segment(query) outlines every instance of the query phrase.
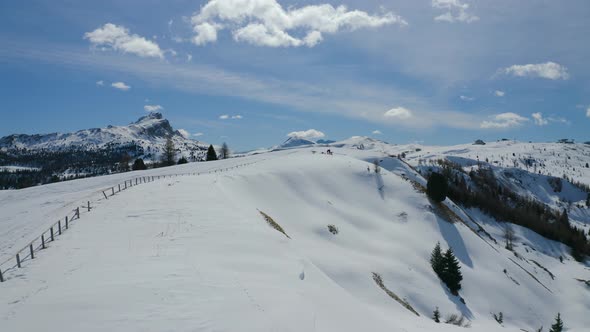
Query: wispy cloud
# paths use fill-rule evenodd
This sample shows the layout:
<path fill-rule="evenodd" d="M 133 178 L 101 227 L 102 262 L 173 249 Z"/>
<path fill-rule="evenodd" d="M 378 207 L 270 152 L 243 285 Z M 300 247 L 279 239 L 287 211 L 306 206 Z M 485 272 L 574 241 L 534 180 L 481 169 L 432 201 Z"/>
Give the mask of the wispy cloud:
<path fill-rule="evenodd" d="M 219 119 L 223 120 L 232 119 L 241 119 L 244 117 L 241 115 L 231 115 L 225 114 L 220 116 L 219 115 Z"/>
<path fill-rule="evenodd" d="M 127 85 L 123 82 L 115 82 L 111 84 L 112 87 L 118 89 L 118 90 L 127 91 L 130 89 L 131 89 L 131 87 Z"/>
<path fill-rule="evenodd" d="M 397 24 L 403 26 L 408 24 L 403 18 L 391 12 L 384 13 L 380 15 L 371 15 L 366 12 L 358 10 L 350 10 L 345 6 L 334 7 L 329 4 L 310 5 L 299 8 L 284 8 L 275 0 L 242 0 L 238 2 L 234 0 L 211 0 L 191 18 L 193 29 L 196 34 L 193 38 L 193 44 L 202 45 L 217 41 L 219 31 L 227 29 L 232 31 L 233 39 L 238 42 L 244 42 L 259 46 L 276 47 L 296 47 L 303 46 L 312 47 L 323 41 L 323 34 L 334 34 L 343 30 L 355 30 L 363 28 L 373 28 L 386 25 Z M 299 36 L 295 35 L 296 31 L 303 31 L 303 35 Z"/>
<path fill-rule="evenodd" d="M 443 127 L 467 129 L 478 129 L 483 118 L 476 115 L 450 110 L 438 105 L 433 105 L 425 99 L 407 90 L 386 85 L 358 83 L 325 77 L 320 81 L 313 83 L 307 81 L 287 80 L 261 75 L 254 76 L 247 74 L 224 70 L 217 67 L 179 62 L 175 63 L 117 56 L 111 53 L 92 53 L 62 45 L 47 45 L 43 49 L 27 44 L 9 42 L 6 48 L 0 49 L 0 59 L 8 61 L 20 61 L 28 59 L 84 71 L 93 71 L 130 75 L 155 85 L 186 92 L 219 96 L 229 96 L 289 107 L 298 111 L 330 113 L 380 124 L 385 121 L 387 125 L 411 128 L 422 128 Z M 393 102 L 406 104 L 415 116 L 399 121 L 404 112 L 395 116 L 384 116 L 384 109 L 388 109 Z M 212 126 L 220 126 L 215 123 L 208 123 Z"/>
<path fill-rule="evenodd" d="M 586 112 L 586 116 L 590 118 L 590 107 L 588 108 L 587 108 Z"/>
<path fill-rule="evenodd" d="M 475 99 L 475 98 L 463 95 L 461 95 L 460 98 L 461 100 L 466 101 L 474 101 Z"/>
<path fill-rule="evenodd" d="M 486 120 L 481 123 L 481 128 L 488 129 L 504 129 L 516 127 L 520 126 L 529 121 L 529 119 L 512 112 L 505 112 L 507 113 L 502 113 L 491 116 L 491 120 Z"/>
<path fill-rule="evenodd" d="M 104 81 L 102 80 L 100 80 L 96 82 L 96 85 L 99 86 L 104 86 Z"/>
<path fill-rule="evenodd" d="M 189 132 L 187 130 L 183 129 L 178 129 L 178 131 L 183 137 L 188 138 L 191 136 Z"/>
<path fill-rule="evenodd" d="M 569 79 L 569 75 L 568 71 L 566 67 L 554 62 L 548 62 L 544 63 L 534 64 L 517 65 L 513 65 L 509 67 L 502 69 L 498 72 L 518 77 L 522 77 L 543 78 L 553 80 L 565 80 Z"/>
<path fill-rule="evenodd" d="M 495 90 L 494 93 L 495 96 L 499 97 L 503 97 L 505 96 L 505 92 L 500 90 Z"/>
<path fill-rule="evenodd" d="M 382 132 L 379 130 L 375 130 L 371 133 L 374 135 L 382 135 Z"/>
<path fill-rule="evenodd" d="M 317 139 L 325 137 L 324 133 L 318 130 L 314 129 L 307 129 L 309 130 L 301 131 L 295 131 L 288 134 L 287 135 L 288 137 L 306 139 L 310 140 Z"/>
<path fill-rule="evenodd" d="M 432 0 L 432 7 L 438 9 L 442 9 L 446 11 L 444 13 L 434 18 L 435 21 L 453 23 L 457 22 L 470 23 L 474 22 L 479 20 L 479 17 L 469 12 L 470 5 L 461 0 Z"/>
<path fill-rule="evenodd" d="M 403 107 L 395 107 L 385 112 L 384 115 L 385 117 L 396 118 L 402 120 L 408 119 L 412 117 L 413 116 L 412 111 L 409 110 Z"/>
<path fill-rule="evenodd" d="M 543 126 L 548 124 L 548 120 L 544 118 L 543 119 L 542 113 L 538 112 L 534 113 L 531 114 L 533 115 L 531 115 L 533 119 L 535 124 L 539 126 Z"/>
<path fill-rule="evenodd" d="M 164 109 L 161 105 L 144 105 L 144 111 L 149 112 L 155 112 L 160 111 Z"/>
<path fill-rule="evenodd" d="M 193 136 L 195 137 L 199 137 L 204 135 L 204 133 L 200 132 L 196 132 L 198 133 L 194 133 Z"/>
<path fill-rule="evenodd" d="M 108 23 L 103 26 L 98 28 L 91 32 L 84 33 L 84 39 L 88 39 L 93 46 L 101 50 L 111 49 L 117 51 L 134 54 L 143 57 L 151 57 L 164 58 L 164 53 L 160 48 L 158 44 L 136 34 L 130 34 L 128 29 L 123 26 L 118 26 L 112 23 Z"/>

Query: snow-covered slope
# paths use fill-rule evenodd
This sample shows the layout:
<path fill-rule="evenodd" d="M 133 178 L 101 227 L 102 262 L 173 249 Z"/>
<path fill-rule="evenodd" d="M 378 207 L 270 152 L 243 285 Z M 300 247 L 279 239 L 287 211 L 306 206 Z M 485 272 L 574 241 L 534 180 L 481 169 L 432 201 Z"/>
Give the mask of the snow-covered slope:
<path fill-rule="evenodd" d="M 56 184 L 17 191 L 0 192 L 0 205 L 7 215 L 20 217 L 0 220 L 14 226 L 15 232 L 0 233 L 0 242 L 30 235 L 23 225 L 38 225 L 40 215 L 24 213 L 40 207 L 51 212 L 68 204 L 77 205 L 91 197 L 96 208 L 82 216 L 71 229 L 16 272 L 10 271 L 7 282 L 0 284 L 0 314 L 6 331 L 36 331 L 48 321 L 65 331 L 460 331 L 451 325 L 433 323 L 429 317 L 436 306 L 443 314 L 462 313 L 470 320 L 474 331 L 534 331 L 542 325 L 547 329 L 558 311 L 571 331 L 584 331 L 590 324 L 590 288 L 576 279 L 590 280 L 589 268 L 572 260 L 564 246 L 516 226 L 518 256 L 504 248 L 500 236 L 503 226 L 472 211 L 464 211 L 450 202 L 444 202 L 451 214 L 433 206 L 415 184 L 425 181 L 404 162 L 384 155 L 382 151 L 343 147 L 329 155 L 313 153 L 313 148 L 292 149 L 215 162 L 195 163 L 134 174 L 200 172 L 201 176 L 188 176 L 157 181 L 129 189 L 108 200 L 97 200 L 98 188 L 119 182 L 126 174 Z M 448 292 L 429 266 L 429 255 L 436 242 L 453 248 L 461 265 L 464 278 L 460 294 L 466 304 Z M 379 274 L 386 288 L 420 315 L 413 313 L 375 284 L 373 272 Z M 260 212 L 265 213 L 284 229 L 285 235 L 270 227 Z M 381 174 L 366 170 L 373 159 L 381 160 Z M 503 328 L 494 320 L 491 313 L 504 312 Z M 336 226 L 338 234 L 329 233 L 328 225 Z M 475 230 L 481 226 L 490 236 Z M 227 171 L 202 174 L 214 169 Z M 2 247 L 3 255 L 12 248 Z"/>
<path fill-rule="evenodd" d="M 162 114 L 154 112 L 142 117 L 132 124 L 125 126 L 109 126 L 105 128 L 97 128 L 82 130 L 72 133 L 54 133 L 42 135 L 33 135 L 17 134 L 0 138 L 0 151 L 12 153 L 23 149 L 29 152 L 39 151 L 90 150 L 96 150 L 133 144 L 141 148 L 148 159 L 155 159 L 159 156 L 168 138 L 172 139 L 180 155 L 189 158 L 206 149 L 208 145 L 200 142 L 183 137 L 180 132 L 174 130 L 167 119 L 163 118 Z"/>

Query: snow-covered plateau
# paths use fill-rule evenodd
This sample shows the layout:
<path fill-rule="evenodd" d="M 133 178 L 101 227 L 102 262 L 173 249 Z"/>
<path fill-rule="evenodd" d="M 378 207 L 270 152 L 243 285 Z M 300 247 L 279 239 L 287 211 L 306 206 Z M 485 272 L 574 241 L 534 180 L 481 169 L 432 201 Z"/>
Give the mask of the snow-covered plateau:
<path fill-rule="evenodd" d="M 507 223 L 499 222 L 475 208 L 464 208 L 447 199 L 439 206 L 431 202 L 420 188 L 427 183 L 419 172 L 435 166 L 434 159 L 448 158 L 467 170 L 486 164 L 507 187 L 553 208 L 567 209 L 571 222 L 589 232 L 590 218 L 584 191 L 566 180 L 559 192 L 552 190 L 546 179 L 565 175 L 572 181 L 590 185 L 590 146 L 581 144 L 497 142 L 480 145 L 441 147 L 391 144 L 361 136 L 327 145 L 312 144 L 253 153 L 218 161 L 196 163 L 75 180 L 17 190 L 0 191 L 0 262 L 6 281 L 0 284 L 0 326 L 2 331 L 234 331 L 459 331 L 466 328 L 477 331 L 548 331 L 559 311 L 568 331 L 590 331 L 590 263 L 574 261 L 567 246 L 545 238 L 528 229 L 515 225 L 514 251 L 505 249 L 503 234 Z M 13 256 L 57 220 L 89 201 L 93 207 L 71 223 L 70 228 L 16 269 Z M 452 295 L 433 271 L 429 258 L 437 241 L 443 249 L 452 248 L 460 264 L 463 278 L 458 296 Z M 133 187 L 105 199 L 101 191 L 133 178 L 180 174 Z M 470 328 L 434 322 L 431 317 L 437 307 L 443 320 L 453 314 L 463 315 Z M 380 165 L 380 172 L 374 172 L 374 160 Z M 493 316 L 503 315 L 501 325 Z"/>

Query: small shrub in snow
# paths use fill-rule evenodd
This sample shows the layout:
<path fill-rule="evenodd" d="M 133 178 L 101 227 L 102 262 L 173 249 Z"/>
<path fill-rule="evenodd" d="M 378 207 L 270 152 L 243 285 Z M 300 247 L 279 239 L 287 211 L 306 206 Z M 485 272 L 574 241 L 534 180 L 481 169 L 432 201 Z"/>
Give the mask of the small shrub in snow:
<path fill-rule="evenodd" d="M 437 306 L 433 312 L 433 318 L 432 316 L 433 320 L 437 323 L 440 323 L 440 313 L 438 308 Z"/>
<path fill-rule="evenodd" d="M 335 225 L 331 224 L 327 226 L 330 233 L 331 233 L 335 235 L 339 233 L 338 229 Z"/>
<path fill-rule="evenodd" d="M 380 173 L 380 167 L 379 162 L 378 160 L 374 160 L 373 164 L 374 166 L 374 172 L 378 174 Z"/>
<path fill-rule="evenodd" d="M 454 325 L 462 327 L 470 327 L 471 323 L 468 321 L 466 321 L 466 319 L 463 315 L 451 314 L 445 319 L 445 323 Z"/>
<path fill-rule="evenodd" d="M 508 250 L 512 251 L 513 249 L 513 243 L 515 239 L 515 233 L 512 227 L 511 227 L 508 223 L 504 229 L 504 233 L 503 236 L 505 240 L 506 246 L 504 247 Z"/>
<path fill-rule="evenodd" d="M 500 312 L 497 314 L 493 313 L 493 316 L 496 321 L 500 324 L 504 323 L 503 322 L 503 314 L 504 313 Z"/>

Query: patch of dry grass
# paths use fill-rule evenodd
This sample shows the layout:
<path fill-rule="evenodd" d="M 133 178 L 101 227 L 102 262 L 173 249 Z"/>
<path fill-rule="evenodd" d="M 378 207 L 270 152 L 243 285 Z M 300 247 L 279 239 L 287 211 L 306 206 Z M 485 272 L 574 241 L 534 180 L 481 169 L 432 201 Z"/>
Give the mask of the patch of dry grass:
<path fill-rule="evenodd" d="M 284 229 L 267 214 L 259 210 L 258 209 L 259 212 L 270 226 L 276 230 L 280 232 L 288 238 L 290 239 L 290 237 L 285 233 Z"/>
<path fill-rule="evenodd" d="M 414 314 L 418 316 L 420 316 L 420 314 L 406 301 L 402 299 L 393 292 L 386 287 L 381 277 L 378 273 L 373 272 L 372 275 L 373 279 L 378 286 L 388 295 Z"/>

